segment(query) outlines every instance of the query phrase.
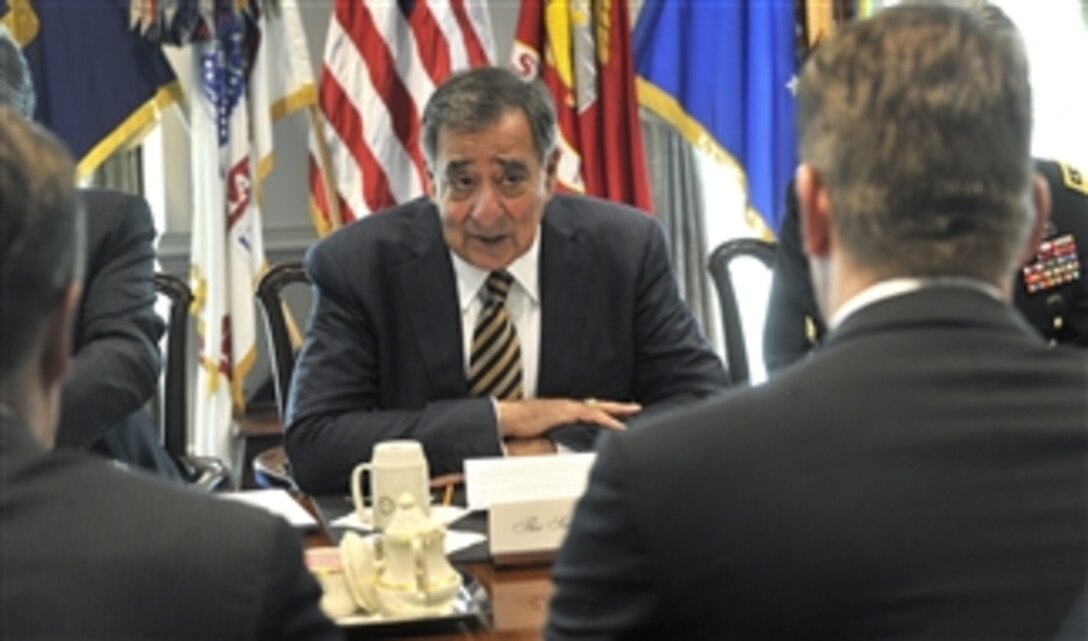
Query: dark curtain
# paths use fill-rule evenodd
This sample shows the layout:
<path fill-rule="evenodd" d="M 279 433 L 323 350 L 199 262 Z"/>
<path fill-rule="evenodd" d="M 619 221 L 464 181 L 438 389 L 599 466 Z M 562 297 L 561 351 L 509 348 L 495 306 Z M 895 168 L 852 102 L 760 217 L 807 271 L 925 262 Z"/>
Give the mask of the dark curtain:
<path fill-rule="evenodd" d="M 718 311 L 707 269 L 707 256 L 704 206 L 701 183 L 693 150 L 690 144 L 666 122 L 646 109 L 640 109 L 640 116 L 653 197 L 655 214 L 665 227 L 669 242 L 673 267 L 677 278 L 681 296 L 685 300 L 710 343 L 715 346 L 721 345 L 718 335 Z"/>
<path fill-rule="evenodd" d="M 88 186 L 111 189 L 139 195 L 143 195 L 142 166 L 142 154 L 139 146 L 132 149 L 122 150 L 113 154 L 97 167 L 91 175 Z"/>

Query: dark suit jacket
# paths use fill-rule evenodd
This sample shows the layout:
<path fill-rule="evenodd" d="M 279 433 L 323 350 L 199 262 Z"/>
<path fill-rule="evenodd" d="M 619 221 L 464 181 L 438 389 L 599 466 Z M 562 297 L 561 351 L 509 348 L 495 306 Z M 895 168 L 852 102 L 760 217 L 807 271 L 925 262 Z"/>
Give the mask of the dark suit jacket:
<path fill-rule="evenodd" d="M 139 196 L 113 191 L 90 189 L 80 191 L 86 214 L 86 266 L 83 291 L 76 328 L 73 369 L 63 388 L 61 418 L 56 441 L 58 447 L 93 451 L 169 478 L 178 478 L 178 471 L 162 447 L 146 405 L 156 391 L 161 364 L 158 342 L 165 326 L 153 308 L 156 298 L 153 282 L 155 232 L 147 203 Z"/>
<path fill-rule="evenodd" d="M 763 358 L 769 372 L 794 362 L 806 355 L 827 331 L 815 298 L 807 257 L 804 251 L 800 222 L 799 206 L 792 180 L 785 193 L 786 211 L 778 231 L 775 260 L 763 336 Z"/>
<path fill-rule="evenodd" d="M 1011 309 L 974 290 L 941 288 L 880 301 L 848 318 L 818 353 L 760 386 L 740 390 L 606 439 L 553 571 L 556 588 L 547 629 L 549 639 L 1042 639 L 1055 632 L 1084 584 L 1088 498 L 1088 365 L 1085 351 L 1064 347 L 1048 349 Z"/>
<path fill-rule="evenodd" d="M 502 455 L 491 399 L 468 398 L 460 313 L 451 257 L 443 238 L 438 211 L 430 201 L 422 199 L 351 224 L 313 247 L 306 264 L 316 292 L 315 306 L 293 380 L 289 406 L 286 445 L 297 481 L 310 492 L 344 492 L 352 466 L 369 459 L 374 443 L 393 438 L 416 438 L 423 443 L 433 474 L 457 471 L 466 457 Z M 540 229 L 541 340 L 537 396 L 635 400 L 650 408 L 709 395 L 726 385 L 722 365 L 701 336 L 691 314 L 679 298 L 667 257 L 663 234 L 656 221 L 635 210 L 589 198 L 556 195 L 548 204 Z M 558 432 L 556 439 L 577 449 L 591 448 L 594 429 L 583 427 Z"/>
<path fill-rule="evenodd" d="M 1058 632 L 1050 641 L 1083 641 L 1088 638 L 1088 588 L 1086 588 L 1077 599 Z"/>
<path fill-rule="evenodd" d="M 1015 275 L 1014 301 L 1017 308 L 1037 331 L 1053 342 L 1088 347 L 1088 178 L 1053 161 L 1035 160 L 1036 170 L 1047 180 L 1052 198 L 1051 222 L 1045 235 L 1048 240 L 1072 235 L 1080 264 L 1080 277 L 1075 281 L 1039 291 L 1029 293 L 1020 274 Z M 769 369 L 775 369 L 793 362 L 804 356 L 814 344 L 826 331 L 813 294 L 808 264 L 802 245 L 797 199 L 791 182 L 786 195 L 786 213 L 778 237 L 778 248 L 763 338 L 764 358 Z M 806 335 L 806 316 L 810 319 L 815 332 L 811 337 Z"/>
<path fill-rule="evenodd" d="M 282 520 L 254 509 L 113 469 L 104 462 L 73 453 L 46 453 L 21 423 L 0 417 L 0 615 L 3 639 L 163 639 L 210 640 L 337 639 L 338 632 L 318 609 L 320 589 L 302 564 L 298 535 Z"/>

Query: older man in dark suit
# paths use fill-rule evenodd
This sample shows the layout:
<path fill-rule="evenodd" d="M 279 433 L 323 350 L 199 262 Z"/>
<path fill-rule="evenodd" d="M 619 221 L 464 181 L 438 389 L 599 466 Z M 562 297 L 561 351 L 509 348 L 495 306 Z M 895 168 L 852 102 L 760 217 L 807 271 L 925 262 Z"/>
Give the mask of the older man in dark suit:
<path fill-rule="evenodd" d="M 655 220 L 631 208 L 579 196 L 553 196 L 557 162 L 555 115 L 549 94 L 539 83 L 525 83 L 509 69 L 489 68 L 458 73 L 435 91 L 424 113 L 424 150 L 432 176 L 429 196 L 349 225 L 313 248 L 306 261 L 318 297 L 293 381 L 286 443 L 294 473 L 305 490 L 344 492 L 352 466 L 369 458 L 375 442 L 410 437 L 422 441 L 433 473 L 458 472 L 467 457 L 552 452 L 556 446 L 589 449 L 599 429 L 616 430 L 636 414 L 710 395 L 726 386 L 723 369 L 680 298 L 669 266 L 663 232 Z"/>
<path fill-rule="evenodd" d="M 1026 56 L 1016 44 L 999 38 L 964 10 L 932 5 L 893 6 L 832 36 L 805 65 L 798 88 L 801 164 L 795 184 L 817 298 L 831 329 L 821 351 L 760 386 L 736 392 L 606 439 L 553 571 L 556 587 L 545 636 L 552 639 L 1044 639 L 1056 632 L 1083 586 L 1088 552 L 1088 363 L 1082 350 L 1047 347 L 1010 305 L 1013 272 L 1036 246 L 1046 223 L 1046 183 L 1035 178 L 1030 156 L 1031 102 Z"/>
<path fill-rule="evenodd" d="M 69 452 L 48 452 L 55 436 L 63 380 L 71 366 L 73 328 L 80 298 L 83 238 L 73 164 L 57 139 L 0 106 L 0 316 L 0 553 L 0 633 L 6 639 L 84 638 L 89 639 L 334 639 L 340 635 L 318 609 L 319 588 L 302 564 L 299 538 L 284 521 L 255 509 L 138 478 L 92 458 Z"/>

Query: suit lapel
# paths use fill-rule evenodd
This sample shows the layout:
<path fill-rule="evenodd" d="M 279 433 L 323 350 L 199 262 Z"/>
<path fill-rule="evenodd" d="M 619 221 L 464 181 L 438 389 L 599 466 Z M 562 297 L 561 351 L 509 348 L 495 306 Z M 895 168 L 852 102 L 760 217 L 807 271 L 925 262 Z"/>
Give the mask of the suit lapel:
<path fill-rule="evenodd" d="M 467 395 L 460 310 L 457 298 L 457 290 L 448 248 L 443 241 L 438 214 L 428 200 L 421 210 L 405 217 L 405 224 L 410 226 L 402 236 L 411 256 L 400 270 L 399 297 L 407 303 L 407 315 L 426 368 L 426 376 L 433 393 Z"/>
<path fill-rule="evenodd" d="M 541 225 L 541 250 L 539 272 L 541 287 L 541 334 L 537 391 L 539 397 L 566 392 L 579 365 L 580 337 L 593 333 L 585 327 L 592 319 L 587 318 L 587 302 L 593 294 L 588 249 L 579 233 L 580 228 L 576 212 L 569 211 L 560 199 L 552 198 Z"/>

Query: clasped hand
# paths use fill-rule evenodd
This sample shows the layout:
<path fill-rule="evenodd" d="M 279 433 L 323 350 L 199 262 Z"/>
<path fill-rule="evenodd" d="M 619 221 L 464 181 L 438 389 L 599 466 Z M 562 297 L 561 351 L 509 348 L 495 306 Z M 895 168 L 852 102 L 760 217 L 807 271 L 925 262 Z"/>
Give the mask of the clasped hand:
<path fill-rule="evenodd" d="M 513 401 L 501 401 L 497 403 L 498 422 L 501 433 L 505 439 L 535 439 L 560 426 L 579 423 L 592 425 L 611 430 L 625 430 L 623 420 L 636 414 L 642 409 L 640 404 L 593 399 L 577 400 L 556 398 L 558 399 L 525 399 Z"/>

